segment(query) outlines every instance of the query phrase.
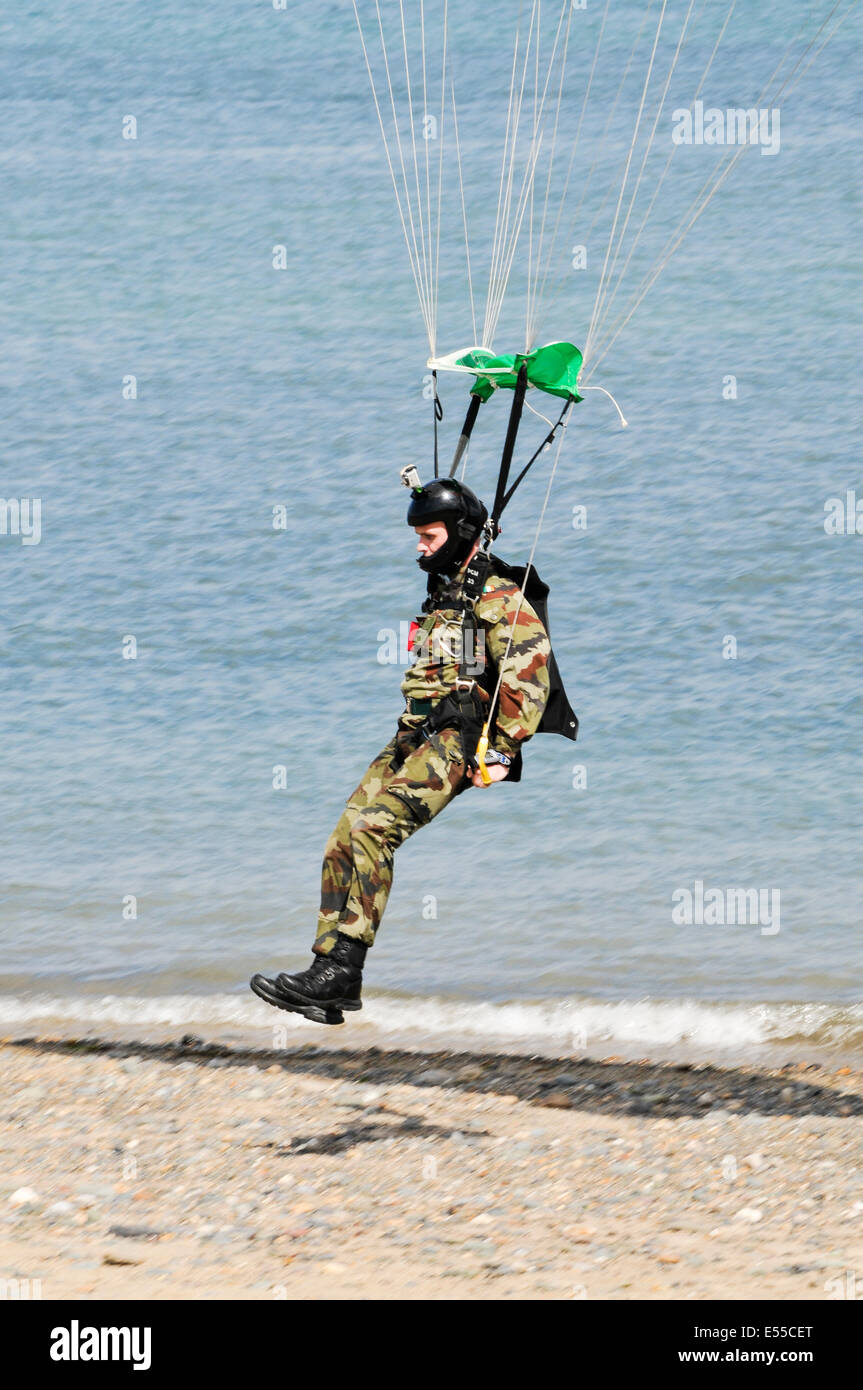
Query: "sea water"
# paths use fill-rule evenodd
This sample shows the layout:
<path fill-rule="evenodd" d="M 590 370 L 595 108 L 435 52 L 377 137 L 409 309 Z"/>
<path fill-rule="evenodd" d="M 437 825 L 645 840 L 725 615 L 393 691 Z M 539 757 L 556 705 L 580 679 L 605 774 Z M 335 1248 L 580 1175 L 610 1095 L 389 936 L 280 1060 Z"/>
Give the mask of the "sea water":
<path fill-rule="evenodd" d="M 26 4 L 2 21 L 2 498 L 39 500 L 39 538 L 2 534 L 0 1027 L 271 1032 L 312 1026 L 269 1011 L 247 991 L 249 974 L 302 965 L 314 935 L 321 853 L 346 797 L 395 726 L 403 666 L 380 656 L 424 596 L 397 470 L 433 463 L 426 341 L 350 5 L 84 4 Z M 366 973 L 368 1002 L 352 1036 L 582 1050 L 742 1047 L 859 1047 L 863 534 L 825 529 L 831 499 L 863 498 L 859 448 L 859 23 L 842 27 L 782 107 L 780 150 L 748 149 L 596 371 L 630 423 L 598 392 L 573 409 L 538 547 L 558 661 L 582 727 L 576 744 L 540 736 L 528 747 L 522 784 L 469 792 L 398 852 L 393 894 Z M 494 215 L 512 56 L 512 6 L 500 5 L 500 28 L 467 8 L 450 17 L 467 200 L 475 214 L 477 298 Z M 573 211 L 596 163 L 585 204 L 608 234 L 636 105 L 613 100 L 643 9 L 625 3 L 613 9 L 567 201 Z M 750 105 L 807 15 L 756 3 L 720 47 L 703 96 L 721 107 Z M 606 244 L 585 215 L 561 234 L 541 336 L 584 343 Z M 627 303 L 713 167 L 715 152 L 682 146 L 658 198 L 621 302 Z M 440 352 L 472 343 L 459 206 L 449 182 L 441 233 Z M 498 551 L 514 563 L 527 560 L 553 459 L 544 454 L 508 511 Z M 637 208 L 644 208 L 672 140 L 671 102 L 691 99 L 717 27 L 716 17 L 688 39 L 686 76 L 676 77 Z M 488 497 L 510 402 L 495 398 L 481 413 L 466 479 Z M 574 126 L 603 7 L 575 14 L 564 122 Z M 495 346 L 523 347 L 523 239 Z M 442 379 L 441 453 L 454 447 L 470 379 Z M 779 909 L 726 920 L 729 895 Z M 526 415 L 522 463 L 548 427 Z"/>

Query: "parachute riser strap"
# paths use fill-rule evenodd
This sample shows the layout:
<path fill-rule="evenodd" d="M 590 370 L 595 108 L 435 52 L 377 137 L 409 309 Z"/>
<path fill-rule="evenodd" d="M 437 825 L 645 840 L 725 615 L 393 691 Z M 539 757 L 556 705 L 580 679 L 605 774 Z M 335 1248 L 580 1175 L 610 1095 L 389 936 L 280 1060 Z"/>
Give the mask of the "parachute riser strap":
<path fill-rule="evenodd" d="M 501 461 L 495 498 L 491 513 L 491 520 L 496 530 L 500 514 L 503 509 L 505 494 L 527 388 L 527 365 L 524 361 L 519 368 Z"/>
<path fill-rule="evenodd" d="M 480 396 L 472 394 L 468 407 L 449 473 L 450 478 L 454 477 L 469 442 L 477 417 L 482 400 Z"/>

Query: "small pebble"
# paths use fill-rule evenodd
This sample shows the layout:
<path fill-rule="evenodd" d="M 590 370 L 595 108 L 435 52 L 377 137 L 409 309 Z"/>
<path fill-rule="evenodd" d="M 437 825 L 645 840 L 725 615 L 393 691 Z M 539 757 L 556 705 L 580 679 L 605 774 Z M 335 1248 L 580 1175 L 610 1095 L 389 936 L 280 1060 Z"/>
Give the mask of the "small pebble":
<path fill-rule="evenodd" d="M 739 1210 L 736 1215 L 736 1219 L 750 1223 L 755 1223 L 761 1221 L 763 1214 L 760 1208 L 754 1207 L 747 1207 Z"/>
<path fill-rule="evenodd" d="M 8 1204 L 13 1208 L 34 1209 L 41 1201 L 39 1194 L 35 1189 L 28 1187 L 23 1187 L 16 1190 L 8 1196 Z"/>
<path fill-rule="evenodd" d="M 109 1227 L 109 1234 L 120 1237 L 129 1238 L 154 1239 L 159 1237 L 165 1233 L 145 1226 L 119 1225 Z"/>
<path fill-rule="evenodd" d="M 553 1108 L 567 1109 L 572 1107 L 573 1099 L 568 1092 L 560 1090 L 554 1090 L 544 1095 L 542 1101 L 543 1105 Z"/>

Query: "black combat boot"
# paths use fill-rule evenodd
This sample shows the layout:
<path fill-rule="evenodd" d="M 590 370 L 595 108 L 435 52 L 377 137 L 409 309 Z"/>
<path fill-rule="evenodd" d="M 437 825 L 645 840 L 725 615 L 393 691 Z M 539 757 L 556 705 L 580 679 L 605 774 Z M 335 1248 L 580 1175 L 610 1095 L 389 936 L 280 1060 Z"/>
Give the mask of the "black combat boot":
<path fill-rule="evenodd" d="M 367 947 L 355 939 L 338 932 L 336 942 L 328 955 L 316 954 L 309 969 L 294 975 L 282 973 L 274 980 L 259 974 L 252 977 L 250 985 L 254 992 L 267 1002 L 286 1011 L 299 1013 L 313 1021 L 328 1024 L 344 1023 L 343 1010 L 354 1011 L 362 1008 L 361 996 L 362 973 Z"/>

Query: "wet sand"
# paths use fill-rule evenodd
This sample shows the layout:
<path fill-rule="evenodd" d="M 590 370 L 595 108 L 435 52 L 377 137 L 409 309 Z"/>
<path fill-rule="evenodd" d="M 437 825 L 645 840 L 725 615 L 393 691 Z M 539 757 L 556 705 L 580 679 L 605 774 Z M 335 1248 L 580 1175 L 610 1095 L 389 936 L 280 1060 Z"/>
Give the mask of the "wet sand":
<path fill-rule="evenodd" d="M 292 1046 L 273 1051 L 205 1043 L 198 1039 L 163 1043 L 67 1038 L 2 1039 L 2 1183 L 0 1187 L 0 1279 L 38 1280 L 42 1299 L 321 1299 L 826 1299 L 863 1294 L 863 1071 L 797 1060 L 775 1069 L 578 1058 L 566 1060 L 463 1051 L 419 1053 L 391 1048 Z"/>

